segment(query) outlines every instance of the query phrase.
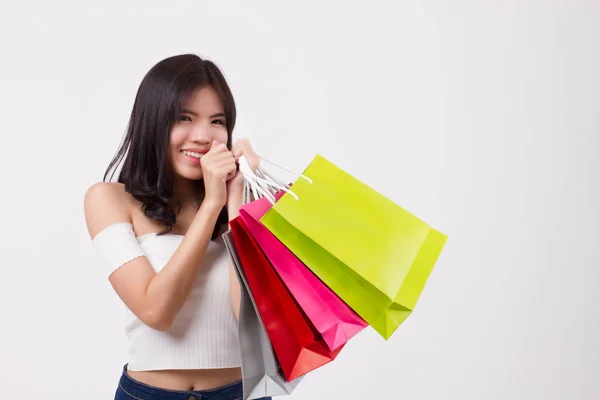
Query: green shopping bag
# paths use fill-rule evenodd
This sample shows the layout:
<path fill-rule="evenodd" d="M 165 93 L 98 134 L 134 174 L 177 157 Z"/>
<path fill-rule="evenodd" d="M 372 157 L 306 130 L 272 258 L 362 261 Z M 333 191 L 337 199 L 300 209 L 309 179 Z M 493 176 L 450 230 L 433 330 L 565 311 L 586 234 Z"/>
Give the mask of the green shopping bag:
<path fill-rule="evenodd" d="M 448 237 L 437 231 L 390 200 L 342 170 L 318 154 L 302 175 L 310 179 L 298 179 L 290 189 L 299 199 L 287 193 L 261 218 L 261 222 L 312 271 L 356 312 L 387 340 L 412 311 Z"/>

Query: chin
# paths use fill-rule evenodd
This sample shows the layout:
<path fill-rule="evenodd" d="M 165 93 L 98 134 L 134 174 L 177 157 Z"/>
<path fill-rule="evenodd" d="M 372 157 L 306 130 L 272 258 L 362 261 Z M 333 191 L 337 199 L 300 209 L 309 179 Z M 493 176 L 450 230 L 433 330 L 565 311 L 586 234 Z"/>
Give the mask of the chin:
<path fill-rule="evenodd" d="M 194 181 L 200 180 L 203 178 L 202 174 L 185 174 L 187 175 L 182 175 L 183 178 Z"/>
<path fill-rule="evenodd" d="M 201 170 L 191 171 L 189 169 L 185 168 L 181 168 L 176 170 L 176 174 L 180 177 L 184 179 L 191 180 L 199 180 L 203 178 L 203 175 Z"/>

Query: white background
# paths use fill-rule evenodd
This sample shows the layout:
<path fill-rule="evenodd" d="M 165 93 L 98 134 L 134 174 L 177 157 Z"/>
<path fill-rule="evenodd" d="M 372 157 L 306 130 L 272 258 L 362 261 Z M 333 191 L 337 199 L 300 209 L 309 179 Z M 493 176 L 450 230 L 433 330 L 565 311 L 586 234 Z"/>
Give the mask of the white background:
<path fill-rule="evenodd" d="M 290 398 L 295 400 L 324 399 L 540 399 L 600 399 L 600 191 L 600 4 L 597 0 L 423 1 L 182 2 L 34 2 L 2 0 L 0 12 L 1 213 L 0 344 L 0 398 L 112 399 L 126 357 L 122 306 L 94 256 L 82 213 L 85 189 L 101 178 L 123 135 L 139 82 L 152 65 L 170 55 L 191 52 L 215 61 L 228 78 L 240 112 L 235 136 L 249 136 L 260 154 L 301 171 L 318 152 L 450 236 L 416 310 L 387 343 L 369 329 L 349 344 L 336 361 L 309 375 Z"/>

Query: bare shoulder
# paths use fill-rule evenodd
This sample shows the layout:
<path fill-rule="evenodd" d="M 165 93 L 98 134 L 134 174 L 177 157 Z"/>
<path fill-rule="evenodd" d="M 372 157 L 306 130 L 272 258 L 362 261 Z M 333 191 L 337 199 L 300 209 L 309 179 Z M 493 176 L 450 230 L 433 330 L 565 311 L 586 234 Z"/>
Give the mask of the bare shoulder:
<path fill-rule="evenodd" d="M 88 188 L 84 197 L 84 211 L 87 228 L 91 238 L 94 238 L 96 234 L 105 228 L 113 224 L 120 222 L 125 222 L 132 223 L 131 212 L 131 195 L 125 191 L 125 187 L 123 184 L 114 182 L 97 182 Z"/>

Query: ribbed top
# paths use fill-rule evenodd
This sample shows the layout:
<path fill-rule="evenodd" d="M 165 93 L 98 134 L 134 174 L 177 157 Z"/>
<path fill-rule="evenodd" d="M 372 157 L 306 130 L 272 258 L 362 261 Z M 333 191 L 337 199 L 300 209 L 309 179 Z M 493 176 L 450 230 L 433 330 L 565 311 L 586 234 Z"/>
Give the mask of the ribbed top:
<path fill-rule="evenodd" d="M 237 323 L 231 307 L 229 289 L 229 259 L 222 237 L 210 242 L 196 282 L 188 298 L 168 331 L 157 331 L 144 324 L 125 306 L 126 318 L 125 331 L 129 342 L 128 355 L 128 369 L 133 371 L 175 369 L 207 369 L 237 367 L 241 365 L 241 359 L 237 331 Z M 157 273 L 164 267 L 183 240 L 184 235 L 172 234 L 158 236 L 153 232 L 136 238 Z"/>

